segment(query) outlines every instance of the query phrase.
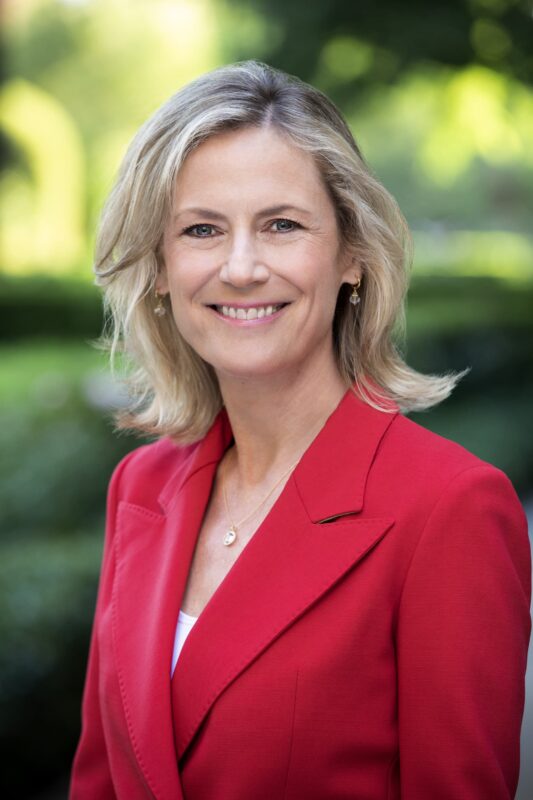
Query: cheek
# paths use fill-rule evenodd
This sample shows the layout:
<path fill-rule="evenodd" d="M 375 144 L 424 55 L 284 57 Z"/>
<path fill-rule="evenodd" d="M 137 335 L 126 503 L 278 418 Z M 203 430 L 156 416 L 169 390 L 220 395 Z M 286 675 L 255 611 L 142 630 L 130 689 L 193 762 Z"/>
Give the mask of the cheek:
<path fill-rule="evenodd" d="M 316 248 L 308 251 L 299 262 L 301 268 L 294 273 L 294 282 L 298 284 L 302 291 L 317 296 L 325 305 L 336 300 L 342 281 L 339 271 L 330 250 L 326 248 Z"/>
<path fill-rule="evenodd" d="M 189 252 L 187 253 L 181 252 L 179 258 L 175 257 L 168 263 L 167 272 L 169 288 L 173 302 L 178 303 L 186 299 L 190 299 L 196 292 L 200 290 L 210 274 L 209 259 L 204 255 L 200 255 L 196 252 Z"/>

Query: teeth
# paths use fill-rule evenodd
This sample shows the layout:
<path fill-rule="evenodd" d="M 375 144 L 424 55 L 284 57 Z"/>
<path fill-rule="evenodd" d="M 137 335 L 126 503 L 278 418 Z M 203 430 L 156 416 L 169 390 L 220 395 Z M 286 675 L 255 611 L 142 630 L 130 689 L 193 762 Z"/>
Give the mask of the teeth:
<path fill-rule="evenodd" d="M 279 310 L 282 306 L 282 304 L 274 305 L 275 306 L 270 305 L 263 307 L 257 307 L 248 309 L 240 308 L 236 308 L 224 305 L 222 306 L 216 306 L 217 311 L 223 315 L 238 319 L 249 320 L 271 315 Z"/>

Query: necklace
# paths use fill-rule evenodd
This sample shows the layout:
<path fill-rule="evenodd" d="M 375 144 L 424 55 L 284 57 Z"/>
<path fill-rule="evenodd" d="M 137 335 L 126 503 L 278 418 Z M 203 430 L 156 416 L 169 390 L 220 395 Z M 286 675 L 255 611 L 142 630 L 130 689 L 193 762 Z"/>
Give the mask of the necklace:
<path fill-rule="evenodd" d="M 224 480 L 222 480 L 222 490 L 227 517 L 230 523 L 230 527 L 223 539 L 223 544 L 226 546 L 231 546 L 235 541 L 237 537 L 237 533 L 240 526 L 256 513 L 259 508 L 264 504 L 284 478 L 292 471 L 300 459 L 297 460 L 276 482 L 265 497 L 260 502 L 250 513 L 237 524 L 233 523 L 230 513 L 227 499 Z"/>

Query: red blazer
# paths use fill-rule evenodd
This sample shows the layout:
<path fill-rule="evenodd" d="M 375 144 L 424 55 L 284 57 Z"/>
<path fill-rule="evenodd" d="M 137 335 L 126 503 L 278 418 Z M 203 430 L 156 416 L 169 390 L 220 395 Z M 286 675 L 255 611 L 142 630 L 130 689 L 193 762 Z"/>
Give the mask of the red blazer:
<path fill-rule="evenodd" d="M 508 478 L 496 468 L 402 416 L 376 411 L 348 391 L 300 462 L 271 511 L 206 606 L 184 645 L 171 684 L 170 669 L 176 622 L 196 540 L 217 465 L 233 436 L 224 410 L 201 443 L 181 448 L 165 439 L 134 450 L 116 468 L 110 484 L 105 548 L 83 706 L 83 729 L 72 773 L 71 800 L 403 800 L 502 800 L 514 797 L 519 771 L 519 743 L 530 620 L 531 562 L 525 515 Z"/>

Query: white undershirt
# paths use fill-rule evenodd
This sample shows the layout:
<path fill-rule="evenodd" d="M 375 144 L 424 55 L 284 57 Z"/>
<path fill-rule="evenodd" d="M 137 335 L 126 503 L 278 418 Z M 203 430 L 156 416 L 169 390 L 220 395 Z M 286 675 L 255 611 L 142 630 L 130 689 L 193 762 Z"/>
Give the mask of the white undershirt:
<path fill-rule="evenodd" d="M 171 676 L 172 676 L 180 653 L 186 639 L 198 617 L 191 616 L 180 610 L 176 630 L 173 651 L 171 670 Z"/>

